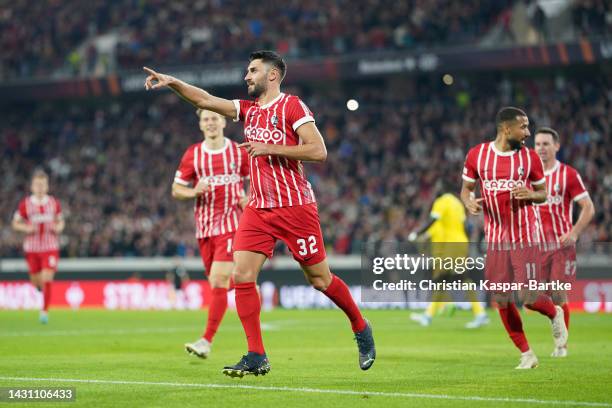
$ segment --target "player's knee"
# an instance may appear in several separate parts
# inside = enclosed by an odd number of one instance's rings
[[[329,285],[322,277],[308,277],[309,284],[310,283],[313,287],[313,288],[319,291],[325,291]]]
[[[567,297],[565,292],[563,291],[553,291],[551,294],[551,298],[554,304],[557,305],[562,305],[567,302]]]
[[[523,304],[527,305],[531,305],[536,302],[537,298],[539,294],[538,292],[527,290],[519,292],[519,298]]]
[[[500,308],[506,308],[510,302],[510,296],[504,293],[495,293],[497,294],[493,294],[492,299],[497,303]]]
[[[212,278],[210,283],[212,288],[227,288],[229,287],[229,283],[230,277],[229,275],[217,275]]]
[[[252,282],[256,280],[257,272],[254,268],[246,266],[242,266],[236,265],[233,270],[232,277],[235,283],[239,283]]]

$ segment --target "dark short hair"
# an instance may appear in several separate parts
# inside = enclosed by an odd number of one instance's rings
[[[496,115],[496,126],[499,127],[503,123],[513,121],[519,116],[527,116],[527,114],[522,110],[518,108],[514,107],[504,107],[500,109]]]
[[[538,133],[542,133],[551,135],[555,143],[559,143],[560,141],[559,135],[557,131],[549,127],[539,127],[535,133],[537,135]]]
[[[261,50],[251,52],[249,62],[257,59],[261,59],[263,63],[269,64],[280,71],[281,75],[281,82],[284,78],[286,73],[287,67],[285,62],[281,56],[277,53],[273,51],[269,50]]]
[[[212,110],[208,109],[197,108],[195,112],[199,119],[203,113],[207,111],[214,113],[222,117],[224,117],[224,116]]]

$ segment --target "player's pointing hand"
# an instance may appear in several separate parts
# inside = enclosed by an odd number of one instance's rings
[[[251,157],[255,157],[273,154],[270,150],[270,145],[265,143],[255,142],[244,142],[237,147],[244,148]]]
[[[484,200],[484,198],[478,198],[470,197],[469,201],[466,204],[466,208],[471,215],[478,215],[482,210],[482,206],[481,204]]]
[[[147,67],[143,67],[143,70],[148,74],[149,74],[145,80],[145,90],[157,89],[162,87],[167,86],[174,80],[174,77],[165,74],[159,73]]]
[[[515,188],[511,190],[511,197],[518,200],[531,200],[532,198],[532,190],[529,189],[523,186],[519,186],[521,187],[515,187]]]

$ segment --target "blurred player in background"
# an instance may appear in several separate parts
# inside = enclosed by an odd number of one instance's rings
[[[257,277],[265,260],[272,256],[276,240],[283,240],[301,267],[310,284],[333,301],[348,317],[358,346],[360,369],[367,370],[375,363],[375,347],[370,324],[364,319],[344,281],[331,273],[327,260],[316,202],[312,188],[305,176],[302,161],[322,162],[328,157],[324,141],[316,126],[312,113],[298,97],[280,92],[280,87],[286,72],[286,64],[279,55],[271,51],[258,51],[251,54],[245,78],[249,94],[254,100],[229,100],[216,97],[203,90],[166,75],[144,68],[148,75],[145,82],[146,90],[167,86],[189,102],[202,109],[209,109],[236,120],[244,121],[244,134],[246,142],[241,144],[248,154],[252,187],[249,202],[241,219],[234,245],[234,277],[236,289],[236,307],[247,338],[248,352],[237,364],[224,367],[223,373],[230,376],[259,375],[269,373],[270,365],[264,349],[260,322],[261,304],[256,288]]]
[[[543,166],[536,152],[524,146],[526,139],[530,136],[528,116],[521,110],[513,107],[504,107],[496,115],[497,135],[495,141],[482,143],[470,149],[465,160],[461,198],[469,213],[475,215],[484,210],[486,241],[488,245],[484,276],[492,283],[523,283],[538,278],[538,266],[540,262],[538,214],[534,203],[546,202],[546,187]],[[492,298],[498,305],[499,313],[505,328],[513,342],[521,352],[521,359],[517,369],[528,369],[537,367],[538,359],[530,348],[523,329],[521,317],[514,303],[512,291],[494,290]],[[555,346],[560,347],[566,343],[567,333],[562,308],[553,304],[549,297],[530,291],[524,291],[519,294],[526,306],[543,314],[551,320]],[[478,179],[482,198],[475,198],[474,192]]]
[[[432,256],[443,258],[450,256],[457,257],[467,257],[469,253],[469,241],[465,229],[466,216],[464,206],[456,195],[450,192],[453,188],[444,180],[440,180],[438,186],[439,195],[434,201],[428,222],[417,230],[410,233],[408,240],[413,242],[424,233],[429,236],[432,246]],[[434,315],[449,302],[453,299],[442,299],[450,294],[446,292],[437,291],[432,294],[432,301],[424,313],[412,313],[410,318],[423,326],[429,326]],[[466,324],[466,328],[472,329],[480,327],[489,323],[489,319],[482,305],[478,300],[475,292],[469,290],[466,294],[470,302],[475,319]],[[452,271],[434,269],[432,278],[435,282],[443,279],[451,280],[463,277]],[[465,283],[470,279],[466,277],[462,279]]]
[[[556,281],[574,283],[576,270],[576,249],[575,244],[583,230],[591,221],[594,215],[594,205],[583,183],[579,173],[572,167],[557,160],[556,155],[560,148],[560,140],[558,132],[551,128],[542,127],[536,131],[535,140],[535,149],[542,161],[546,178],[547,194],[547,201],[537,206],[541,221],[543,236],[543,240],[546,244],[542,265],[543,278],[549,281]],[[563,291],[552,291],[552,299],[555,305],[561,306],[564,312],[565,325],[569,331],[570,312],[567,302],[567,293]],[[552,357],[567,357],[567,343],[554,349]],[[572,226],[573,206],[574,202],[580,206],[580,214],[576,223]]]
[[[186,351],[205,359],[210,353],[213,339],[227,309],[227,297],[233,265],[233,241],[246,200],[243,181],[249,175],[247,155],[237,144],[224,136],[226,121],[224,117],[219,114],[209,110],[198,109],[199,127],[203,135],[204,140],[189,147],[183,155],[172,186],[172,197],[181,200],[194,200],[194,212],[197,237],[201,255],[211,288],[212,294],[205,331],[200,339],[192,343],[185,344]]]
[[[12,226],[14,230],[25,234],[23,248],[31,282],[43,294],[43,302],[39,320],[45,325],[48,321],[48,312],[52,289],[52,282],[58,266],[59,256],[59,237],[65,226],[60,203],[57,199],[48,194],[49,186],[48,176],[43,170],[36,170],[33,175],[31,182],[31,195],[22,199],[13,217]]]
[[[186,307],[183,288],[189,283],[189,276],[185,267],[181,256],[174,256],[171,267],[168,270],[166,274],[166,281],[169,287],[169,297],[171,308],[181,310]]]

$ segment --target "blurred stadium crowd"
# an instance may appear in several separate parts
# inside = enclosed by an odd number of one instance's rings
[[[324,234],[330,254],[360,253],[360,243],[369,240],[405,240],[409,232],[428,216],[429,207],[443,178],[459,190],[461,169],[467,148],[495,136],[494,117],[499,106],[510,103],[525,107],[534,127],[548,125],[559,129],[564,144],[559,158],[579,169],[596,205],[596,219],[581,239],[583,245],[612,239],[612,146],[609,139],[612,129],[612,78],[600,72],[581,73],[578,82],[568,70],[551,78],[502,78],[495,75],[459,78],[453,87],[445,87],[437,76],[418,78],[393,77],[370,83],[337,83],[315,88],[290,88],[285,91],[300,94],[312,110],[329,149],[327,163],[305,167],[317,195]],[[175,202],[169,193],[174,173],[185,147],[202,139],[193,109],[170,92],[117,100],[14,105],[3,110],[3,119],[0,125],[0,148],[2,180],[0,187],[0,256],[20,256],[20,237],[9,229],[11,218],[19,199],[29,191],[29,178],[33,169],[42,163],[51,175],[51,192],[62,201],[68,224],[63,236],[62,251],[65,256],[88,256],[175,255],[178,246],[186,246],[189,254],[196,250],[191,204]],[[228,123],[227,136],[241,141],[241,125]],[[470,220],[473,241],[479,239],[481,218]],[[346,94],[360,102],[359,111],[346,110]]]
[[[154,61],[157,66],[196,64],[242,60],[253,49],[274,49],[290,58],[298,58],[399,49],[420,49],[426,47],[476,43],[489,30],[498,26],[504,38],[517,42],[545,41],[552,36],[543,0],[474,0],[467,2],[448,0],[415,0],[392,2],[381,0],[354,1],[348,0],[324,1],[276,0],[261,2],[230,0],[200,0],[193,2],[166,2],[159,0],[93,0],[89,2],[17,0],[0,4],[0,78],[104,74],[121,69],[139,68]],[[568,24],[561,22],[562,27],[569,26],[575,35],[610,35],[612,25],[611,2],[604,0],[561,0],[553,2],[559,7],[567,6]],[[492,43],[500,45],[496,36]]]

